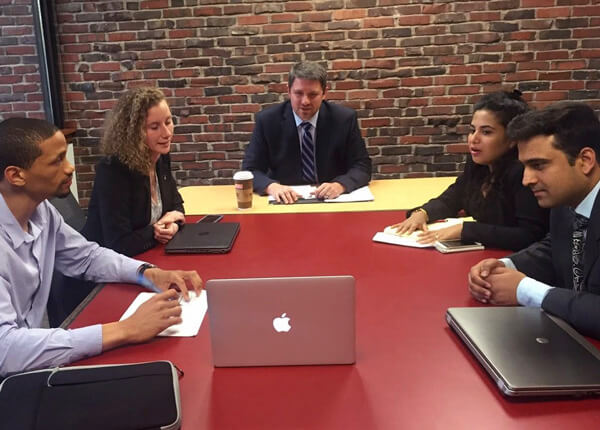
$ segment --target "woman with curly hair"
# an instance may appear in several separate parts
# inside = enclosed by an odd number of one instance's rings
[[[548,210],[540,208],[531,190],[522,184],[523,166],[518,160],[518,153],[515,142],[508,141],[505,133],[508,123],[516,116],[528,110],[527,104],[521,97],[520,90],[509,92],[500,91],[484,95],[475,105],[467,141],[471,157],[467,161],[464,171],[450,187],[439,196],[419,207],[407,212],[407,219],[393,226],[399,234],[410,233],[416,230],[423,230],[419,237],[420,243],[429,243],[439,240],[459,239],[469,242],[479,242],[488,247],[519,250],[544,237],[548,230]],[[476,220],[433,231],[427,231],[427,224],[444,218],[457,216],[462,211],[467,216],[471,216]]]
[[[174,236],[185,219],[182,199],[171,172],[169,154],[174,127],[170,109],[163,93],[155,88],[136,88],[122,95],[108,117],[101,145],[105,155],[96,166],[96,175],[86,223],[82,233],[89,239],[130,257],[152,248],[157,242],[166,243]]]

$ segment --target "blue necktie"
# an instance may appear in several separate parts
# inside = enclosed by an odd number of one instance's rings
[[[316,184],[317,182],[315,166],[315,148],[311,131],[312,126],[310,122],[302,122],[301,126],[303,130],[301,146],[302,179],[311,184]]]

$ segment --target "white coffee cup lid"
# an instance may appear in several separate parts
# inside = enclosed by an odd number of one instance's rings
[[[248,171],[239,171],[235,173],[233,177],[234,180],[244,180],[253,179],[253,175],[252,172]]]

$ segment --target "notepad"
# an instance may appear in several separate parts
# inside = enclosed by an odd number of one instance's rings
[[[395,228],[388,226],[382,232],[378,232],[373,236],[372,240],[376,242],[388,243],[396,245],[420,248],[434,247],[434,243],[425,244],[418,242],[419,235],[423,232],[420,230],[415,231],[409,235],[405,234],[401,235],[397,233]],[[428,224],[428,229],[433,231],[438,230],[462,223],[465,221],[472,220],[472,218],[448,218],[442,221]]]
[[[202,290],[199,296],[194,292],[189,292],[190,299],[187,303],[183,298],[180,302],[182,309],[181,318],[182,316],[182,322],[167,328],[158,334],[158,336],[192,337],[197,335],[207,310],[206,290]],[[133,314],[139,307],[142,304],[157,294],[150,292],[141,292],[134,300],[119,320],[124,320]]]
[[[290,186],[296,193],[300,195],[300,199],[295,203],[333,203],[356,202],[373,201],[374,197],[368,186],[361,187],[349,193],[340,194],[336,199],[317,199],[313,194],[317,187],[310,185],[299,185],[297,186]],[[268,200],[270,204],[278,204],[275,198],[269,195]]]

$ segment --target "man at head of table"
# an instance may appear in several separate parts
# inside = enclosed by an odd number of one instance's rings
[[[563,319],[584,335],[600,338],[600,198],[598,192],[600,188],[600,123],[593,109],[581,103],[561,102],[538,111],[531,111],[513,119],[508,127],[509,138],[518,143],[519,160],[524,164],[523,184],[531,188],[540,206],[551,209],[549,234],[542,240],[504,259],[486,259],[471,268],[469,275],[469,287],[471,295],[480,302],[498,305],[518,305],[538,307]]]
[[[256,115],[256,123],[251,140],[247,148],[242,168],[254,174],[254,191],[261,194],[270,194],[277,202],[294,203],[299,197],[289,185],[317,185],[315,197],[321,199],[332,199],[368,184],[371,176],[371,161],[360,133],[355,110],[325,101],[327,89],[327,71],[319,64],[307,61],[294,64],[289,74],[288,83],[289,100],[263,110]]]
[[[162,270],[147,263],[127,257],[88,241],[66,223],[47,198],[69,196],[74,167],[67,159],[67,143],[62,131],[44,120],[28,118],[11,118],[0,122],[0,378],[19,372],[67,364],[121,345],[148,341],[167,327],[181,322],[181,309],[174,286],[180,290],[185,298],[189,298],[188,290],[200,291],[202,282],[196,271]],[[69,276],[99,282],[138,283],[159,293],[145,303],[130,317],[124,320],[68,330],[60,328],[42,328],[54,270]]]

